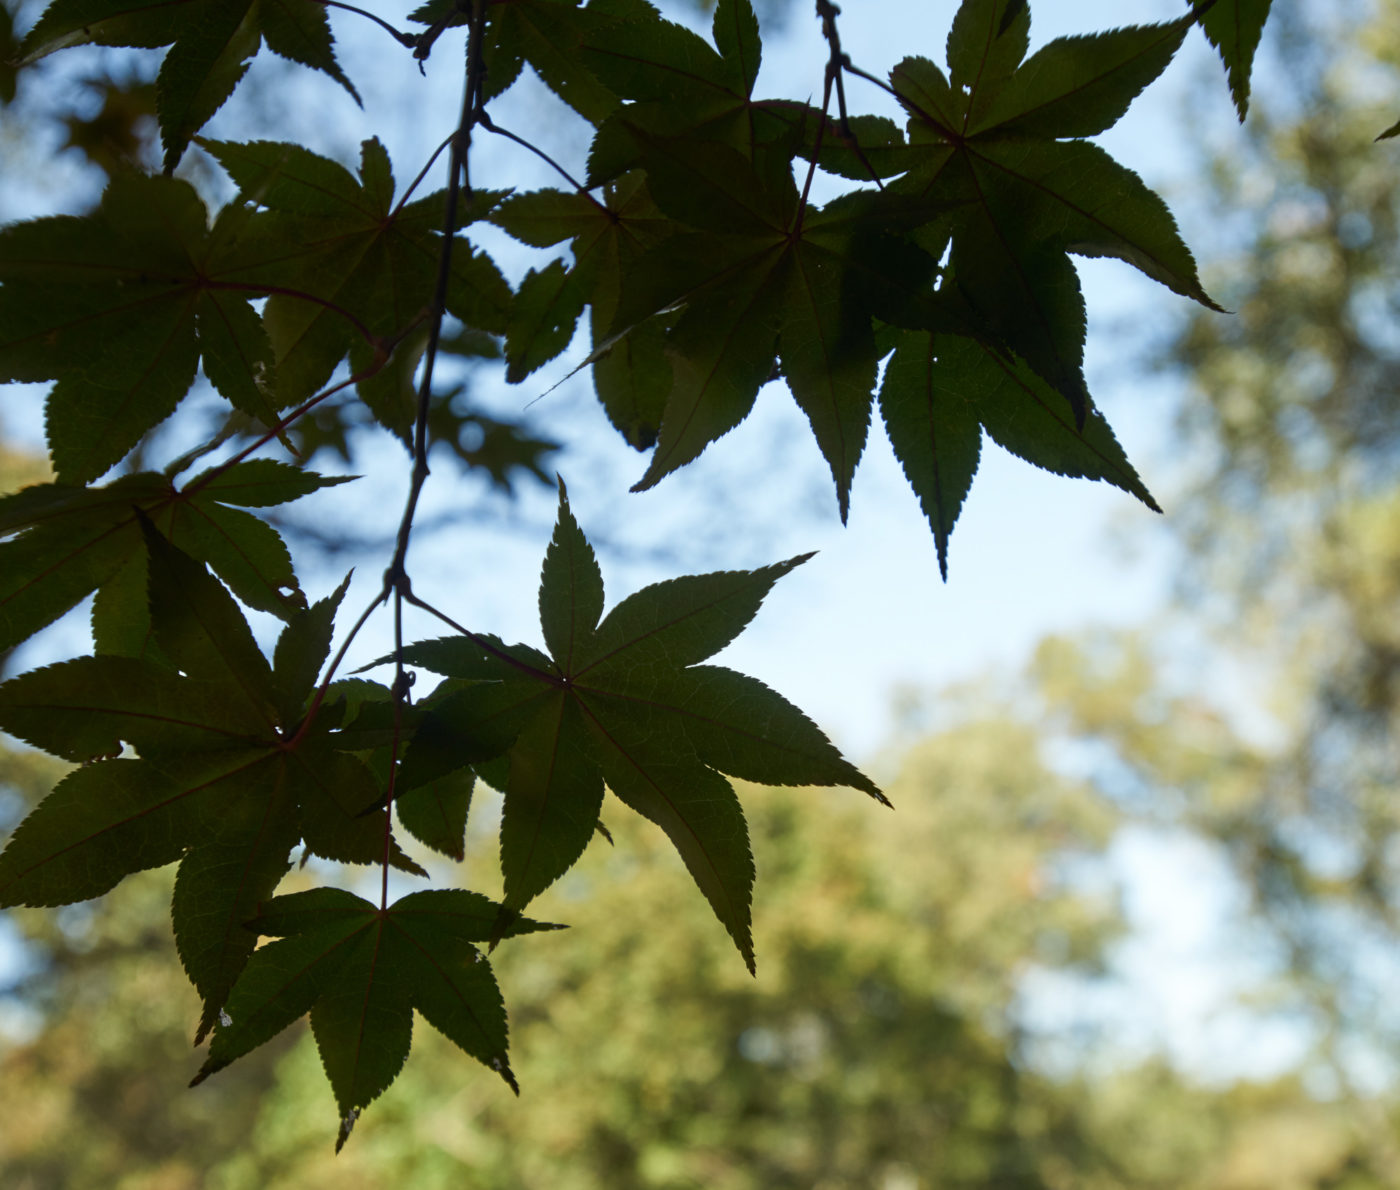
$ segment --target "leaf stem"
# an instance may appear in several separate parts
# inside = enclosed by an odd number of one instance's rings
[[[506,651],[495,647],[479,635],[464,627],[439,609],[417,596],[411,590],[404,593],[405,600],[412,605],[432,615],[474,644],[484,652],[510,666],[537,679],[548,680],[558,683],[558,675],[549,670],[542,670],[518,659]]]
[[[397,217],[409,200],[416,189],[422,182],[442,152],[451,145],[458,133],[454,129],[435,149],[423,167],[405,190],[395,207],[392,214]]]
[[[416,48],[419,41],[419,35],[407,33],[399,30],[375,14],[352,4],[346,3],[341,0],[316,0],[326,7],[335,7],[362,16],[383,28],[401,44],[407,48]]]
[[[384,592],[380,592],[367,606],[358,618],[333,658],[324,676],[318,685],[306,713],[296,731],[286,745],[289,750],[295,748],[303,739],[310,729],[332,682],[351,645],[372,614],[385,600]]]
[[[250,291],[262,295],[274,295],[303,300],[319,306],[346,319],[369,344],[376,344],[377,338],[361,320],[350,311],[328,300],[300,290],[252,282],[214,281],[210,280],[204,288],[215,290]]]
[[[580,194],[584,196],[600,210],[607,212],[606,206],[591,194],[589,190],[575,179],[568,171],[546,152],[522,137],[494,123],[484,111],[478,118],[478,125],[485,130],[510,140],[533,153],[553,168]]]
[[[371,368],[353,375],[310,398],[280,420],[246,447],[222,463],[210,470],[189,486],[181,490],[183,495],[195,492],[225,473],[231,467],[243,461],[269,442],[279,437],[299,419],[322,402],[342,390],[374,375],[382,368],[383,362],[379,361]]]

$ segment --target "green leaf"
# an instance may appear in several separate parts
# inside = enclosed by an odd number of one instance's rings
[[[752,408],[758,390],[772,375],[779,329],[778,310],[785,287],[782,251],[760,242],[752,247],[748,265],[738,276],[691,301],[666,341],[674,373],[651,463],[633,491],[654,487],[661,478],[698,456],[712,442],[741,422]]]
[[[291,556],[281,537],[265,520],[243,510],[196,498],[187,502],[172,531],[180,546],[207,562],[243,603],[285,619],[306,605],[293,569]]]
[[[960,377],[943,366],[936,336],[906,332],[886,369],[880,396],[881,411],[892,446],[934,532],[941,574],[946,582],[948,540],[979,464],[981,427],[972,403],[958,385]]]
[[[76,44],[152,47],[170,45],[157,79],[158,106],[167,172],[177,164],[194,133],[215,113],[240,81],[263,40],[277,54],[322,71],[340,83],[358,101],[358,96],[335,60],[331,30],[323,4],[309,0],[54,0],[36,22],[21,46],[25,63]]]
[[[273,678],[281,721],[287,724],[295,723],[304,711],[306,701],[316,684],[317,678],[330,652],[335,615],[350,583],[351,575],[347,576],[331,595],[292,617],[280,635],[275,648],[273,663]]]
[[[260,41],[253,0],[206,0],[198,24],[187,24],[165,57],[157,77],[157,111],[160,119],[165,171],[170,173],[179,162],[192,137],[226,101],[248,70],[247,60],[257,53]]]
[[[564,484],[560,478],[558,521],[544,560],[540,589],[540,618],[546,645],[565,673],[573,671],[576,650],[595,632],[603,612],[604,590],[602,575],[592,548],[584,536],[570,509]]]
[[[505,906],[519,910],[572,866],[594,835],[603,796],[603,782],[594,763],[590,763],[582,718],[573,699],[562,693],[548,700],[521,731],[509,754],[509,783],[505,791],[500,837]]]
[[[224,688],[232,704],[261,718],[270,727],[275,721],[272,669],[254,641],[249,627],[230,595],[206,569],[160,536],[146,520],[142,524],[150,559],[149,579],[151,617],[155,636],[165,654],[189,676]]]
[[[949,65],[951,88],[969,90],[968,117],[975,122],[980,97],[993,91],[1011,77],[1021,63],[1028,48],[1030,20],[1029,7],[1025,0],[963,0],[953,20],[947,42],[947,60]]]
[[[615,724],[591,723],[602,770],[609,787],[623,802],[664,829],[720,921],[729,932],[751,973],[756,970],[751,928],[751,907],[754,867],[745,818],[735,793],[725,778],[687,754],[683,738],[660,739],[642,734],[619,733]]]
[[[58,380],[46,404],[46,427],[51,455],[60,481],[83,484],[103,474],[178,406],[193,382],[204,328],[212,332],[211,379],[230,386],[231,353],[256,347],[247,337],[231,336],[230,326],[247,330],[251,309],[227,291],[212,299],[220,284],[210,273],[212,247],[204,206],[188,182],[126,174],[109,184],[97,213],[81,218],[57,217],[13,225],[0,233],[0,380]],[[235,387],[240,399],[256,405],[253,395]]]
[[[336,61],[326,5],[315,0],[259,0],[258,9],[263,39],[268,48],[280,56],[323,72],[336,81],[359,103],[361,98]]]
[[[772,783],[848,784],[884,801],[877,787],[849,764],[800,710],[760,683],[729,670],[694,665],[728,644],[752,618],[773,583],[806,557],[754,571],[691,576],[649,586],[624,600],[599,622],[604,586],[592,551],[572,515],[561,483],[559,520],[542,571],[539,607],[550,659],[476,635],[410,645],[406,660],[448,675],[451,681],[428,699],[429,708],[405,757],[402,774],[408,789],[424,786],[468,765],[505,795],[500,846],[506,898],[492,937],[511,923],[512,915],[572,866],[597,831],[604,781],[620,798],[665,829],[749,965],[753,964],[750,911],[753,866],[738,800],[721,772]],[[452,843],[460,828],[451,817]]]
[[[599,204],[585,192],[564,192],[553,188],[514,195],[508,198],[489,216],[489,220],[522,242],[538,248],[545,248],[589,232],[599,215]]]
[[[576,648],[574,665],[564,672],[576,677],[598,670],[617,672],[642,671],[652,666],[677,668],[703,661],[730,643],[752,619],[775,581],[814,555],[806,554],[758,570],[721,572],[678,578],[650,585],[621,601],[604,619],[583,647]]]
[[[795,399],[807,417],[835,481],[842,523],[847,520],[851,482],[865,442],[877,369],[875,344],[868,311],[849,299],[840,260],[811,250],[794,252],[787,296],[787,314],[780,341],[781,368]]]
[[[632,101],[666,101],[703,104],[718,94],[728,94],[727,77],[730,73],[723,58],[700,36],[678,24],[662,19],[652,10],[645,17],[607,26],[585,40],[582,50],[582,61],[616,95]]]
[[[758,22],[750,0],[719,0],[716,6],[712,29],[715,43],[734,77],[735,86],[750,94],[761,64],[761,43]]]
[[[794,705],[756,679],[721,666],[696,665],[638,682],[623,681],[621,696],[608,690],[612,683],[592,682],[587,706],[596,719],[610,721],[620,714],[663,737],[678,729],[701,762],[733,777],[766,785],[846,785],[860,790],[882,802],[886,800],[872,781],[844,759],[818,727]]]
[[[131,657],[98,656],[78,658],[32,671],[0,685],[0,727],[28,743],[69,760],[82,762],[119,753],[124,742],[144,756],[245,746],[268,735],[267,725],[236,703],[230,705],[225,688],[219,684],[185,678],[152,663]]]
[[[967,339],[941,341],[939,351],[940,368],[946,383],[964,392],[971,399],[986,432],[1000,445],[1037,466],[1065,476],[1103,480],[1131,494],[1156,513],[1162,511],[1126,457],[1102,414],[1091,409],[1082,429],[1076,426],[1047,384],[1021,361],[1006,359]]]
[[[90,615],[94,652],[151,661],[165,670],[173,671],[177,668],[163,655],[151,632],[148,590],[149,578],[147,559],[143,549],[139,549],[111,576],[102,582],[95,595]]]
[[[1138,94],[1162,72],[1175,55],[1194,19],[1188,17],[1169,23],[1115,29],[1097,34],[1056,39],[1039,50],[1017,70],[977,119],[968,125],[969,134],[996,128],[1000,134],[1040,137],[1083,137],[1101,134],[1118,121]]]
[[[1092,404],[1083,375],[1084,310],[1076,275],[1066,253],[1119,256],[1181,294],[1217,309],[1199,285],[1195,265],[1162,201],[1100,149],[1078,140],[1054,140],[1093,134],[1110,126],[1174,55],[1189,20],[1054,41],[1023,64],[1029,26],[1028,7],[1003,0],[965,0],[955,18],[948,49],[951,79],[924,59],[908,58],[891,73],[891,83],[910,115],[906,173],[889,188],[901,198],[929,203],[922,233],[949,234],[952,245],[940,292],[965,304],[965,326],[924,324],[920,329],[966,334],[1021,357],[1059,391],[1081,424]]]
[[[588,295],[562,260],[556,260],[542,270],[530,269],[517,290],[506,327],[507,382],[518,383],[533,371],[558,355],[570,344]]]
[[[672,384],[672,364],[666,353],[666,319],[656,318],[642,323],[595,359],[592,372],[596,393],[611,423],[634,449],[645,451],[655,446]],[[598,324],[595,318],[595,340],[600,337],[596,331]]]
[[[1200,20],[1206,36],[1216,48],[1226,69],[1231,92],[1240,121],[1247,115],[1253,62],[1273,0],[1219,0]]]
[[[399,788],[411,791],[468,766],[505,754],[547,696],[547,688],[539,682],[523,680],[516,676],[504,681],[473,682],[428,700],[425,713],[404,755],[399,774]]]
[[[416,875],[427,876],[424,869],[405,855],[391,834],[387,841],[384,814],[371,812],[384,803],[384,786],[367,765],[356,756],[335,749],[330,741],[318,733],[308,737],[287,757],[282,778],[300,806],[302,839],[314,855],[344,863],[380,865],[387,857],[389,864]]]
[[[618,98],[586,63],[581,51],[584,39],[590,32],[611,27],[612,20],[592,7],[580,9],[574,0],[506,0],[489,8],[485,54],[511,62],[523,57],[555,94],[593,125],[601,123],[618,105]]]
[[[278,408],[276,397],[275,364],[272,345],[261,319],[245,300],[224,291],[202,294],[196,317],[204,371],[211,383],[232,405],[269,426],[276,425]]]
[[[322,386],[348,354],[360,371],[380,369],[388,359],[387,344],[395,344],[422,325],[433,296],[441,247],[442,195],[432,195],[397,209],[392,206],[392,178],[382,147],[372,140],[363,144],[360,181],[338,164],[294,144],[263,142],[244,144],[200,140],[240,186],[243,197],[266,208],[251,224],[255,231],[231,246],[218,263],[222,283],[275,287],[262,316],[274,348],[279,402],[284,406],[304,399]],[[446,309],[471,327],[499,333],[506,330],[511,293],[493,262],[458,236],[454,241]],[[361,390],[367,402],[388,429],[403,432],[402,371],[412,372],[413,353],[395,353],[401,373],[388,391]]]
[[[172,901],[172,921],[179,958],[204,1005],[194,1043],[199,1044],[215,1025],[232,988],[254,950],[257,935],[246,927],[260,902],[270,897],[289,867],[291,852],[299,837],[295,809],[279,785],[279,766],[263,765],[249,775],[268,784],[249,789],[231,806],[226,806],[217,839],[190,848],[179,865]]]
[[[452,772],[396,794],[394,805],[403,827],[424,845],[459,862],[465,857],[465,832],[475,780],[475,774],[468,770]]]
[[[187,491],[196,492],[202,497],[241,507],[261,507],[287,503],[325,487],[350,482],[354,476],[323,476],[283,462],[262,459],[242,461],[231,466],[213,468],[198,475],[185,486]]]
[[[14,540],[0,543],[0,647],[11,647],[56,618],[95,588],[101,588],[94,610],[94,628],[101,651],[153,658],[146,580],[145,544],[135,516],[138,509],[161,528],[177,547],[211,564],[248,604],[286,618],[305,605],[285,547],[271,526],[225,506],[225,502],[255,506],[280,503],[345,479],[320,477],[285,464],[262,460],[204,472],[180,491],[163,475],[147,473],[123,477],[102,488],[80,488],[62,484],[37,485],[0,506],[8,511],[8,529],[22,531]]]
[[[201,812],[181,785],[140,760],[109,760],[74,770],[20,823],[0,857],[0,907],[61,905],[89,899],[106,892],[131,873],[164,865],[178,859]]]
[[[57,618],[121,570],[135,552],[143,552],[142,539],[131,507],[160,500],[171,488],[163,476],[146,474],[124,477],[103,488],[86,489],[60,485],[43,485],[55,497],[52,504],[32,518],[32,526],[13,540],[0,542],[0,648],[11,648]]]
[[[411,894],[384,911],[346,891],[324,888],[272,900],[253,925],[283,935],[254,953],[228,1000],[227,1023],[216,1028],[208,1057],[194,1084],[261,1045],[309,1011],[313,1032],[343,1120],[342,1145],[356,1115],[393,1081],[408,1056],[414,1008],[458,1047],[499,1073],[513,1089],[517,1088],[508,1063],[505,1009],[488,962],[466,938],[473,935],[488,902],[471,894]],[[515,932],[542,927],[532,922]]]

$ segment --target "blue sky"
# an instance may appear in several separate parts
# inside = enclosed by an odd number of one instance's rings
[[[819,555],[779,583],[753,627],[721,657],[796,700],[858,759],[873,754],[889,732],[889,695],[894,686],[936,687],[993,665],[1015,665],[1042,634],[1094,623],[1138,621],[1151,613],[1167,590],[1169,555],[1155,515],[1115,488],[1044,474],[985,442],[983,465],[952,540],[950,583],[940,581],[930,532],[877,421],[856,479],[849,525],[841,528],[829,479],[803,419],[780,384],[763,390],[755,417],[715,445],[695,464],[645,494],[626,492],[645,464],[608,431],[583,374],[549,391],[587,352],[580,339],[560,363],[509,392],[481,382],[490,400],[506,408],[526,407],[578,430],[586,457],[560,461],[583,527],[625,547],[603,557],[611,598],[681,570],[755,565],[815,549]],[[1088,365],[1092,389],[1146,481],[1164,497],[1154,471],[1169,420],[1170,386],[1134,374],[1132,329],[1179,317],[1188,303],[1117,262],[1082,262],[1090,318]],[[459,544],[432,543],[424,581],[439,583],[471,625],[534,640],[534,585],[552,511],[552,495],[524,500],[521,525]],[[1208,55],[1202,39],[1193,33],[1190,50],[1103,141],[1125,163],[1154,182],[1181,172],[1179,97]],[[895,0],[866,0],[842,16],[842,38],[855,63],[881,75],[908,52],[941,59],[952,2],[913,5]],[[767,44],[758,93],[819,97],[825,48],[804,4],[794,4],[784,33]],[[1055,36],[1178,15],[1178,4],[1043,1],[1033,6],[1033,47]],[[536,137],[561,158],[577,160],[587,135],[580,122],[529,85],[519,87],[512,127]],[[506,145],[482,144],[475,175],[483,185],[504,184],[553,185],[549,171]],[[434,141],[456,103],[456,62],[450,52],[430,65],[428,85],[444,119],[391,130],[423,149]],[[851,110],[895,113],[883,94],[852,79]],[[1221,121],[1233,120],[1221,75],[1213,75]],[[449,508],[454,495],[439,487],[429,498]],[[523,266],[550,258],[516,253]],[[354,78],[368,73],[346,54]]]
[[[554,387],[587,353],[581,336],[559,361],[510,389],[486,371],[469,378],[474,395],[494,409],[532,411],[542,428],[578,446],[557,460],[582,525],[600,543],[611,601],[648,582],[690,571],[752,566],[817,549],[817,557],[780,582],[753,626],[720,659],[762,679],[804,707],[857,759],[869,758],[889,735],[891,690],[937,687],[995,665],[1015,666],[1043,634],[1095,623],[1139,621],[1159,605],[1169,585],[1170,551],[1155,515],[1115,488],[1042,473],[984,441],[982,466],[952,539],[949,583],[940,581],[930,532],[876,419],[855,484],[849,525],[838,521],[832,485],[806,425],[781,383],[765,388],[753,418],[647,494],[627,492],[645,465],[607,426],[585,372]],[[324,78],[299,71],[294,126],[310,128],[313,148],[353,162],[360,137],[374,133],[389,145],[402,184],[452,125],[459,101],[460,67],[456,41],[443,39],[422,80],[405,81],[402,70],[383,68],[394,43],[367,23],[337,13],[342,61],[365,98],[365,114]],[[535,587],[555,505],[551,491],[530,491],[500,518],[422,540],[413,555],[415,587],[463,623],[516,639],[536,640]],[[1140,330],[1180,316],[1188,304],[1117,261],[1081,261],[1090,320],[1087,358],[1091,389],[1150,488],[1165,501],[1171,385],[1136,373],[1133,356]],[[1185,169],[1179,113],[1182,88],[1203,76],[1204,39],[1192,33],[1187,50],[1102,143],[1155,186]],[[881,76],[908,52],[940,59],[953,4],[866,0],[842,16],[843,43],[856,63]],[[826,49],[805,4],[793,3],[783,31],[769,40],[757,90],[775,96],[819,96]],[[396,447],[385,443],[362,471],[392,478],[335,489],[310,516],[346,517],[358,531],[389,533],[397,518],[406,466]],[[580,161],[587,126],[528,78],[495,109],[497,121],[534,138],[565,163]],[[1176,16],[1176,3],[1043,0],[1032,6],[1032,48],[1056,36]],[[504,141],[479,136],[472,173],[481,186],[558,185],[549,168]],[[209,136],[285,136],[285,118],[246,87],[209,125]],[[479,488],[463,488],[444,467],[430,480],[424,509],[431,517],[480,507]],[[31,387],[6,401],[6,427],[37,435],[41,388]],[[488,235],[489,246],[516,275],[551,258]],[[851,111],[898,114],[877,88],[851,80]],[[25,653],[81,650],[83,626],[74,622]],[[365,558],[347,609],[371,596],[380,562]],[[365,659],[383,653],[388,619],[376,623],[353,656]],[[1211,75],[1220,122],[1233,120],[1219,71]],[[314,591],[339,580],[328,572],[304,576]]]

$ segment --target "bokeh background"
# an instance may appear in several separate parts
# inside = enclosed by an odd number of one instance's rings
[[[1084,261],[1093,391],[1167,515],[1158,518],[1112,489],[1039,473],[985,444],[986,461],[953,540],[950,583],[940,583],[930,533],[877,430],[843,530],[811,435],[779,384],[765,390],[755,417],[653,493],[627,494],[643,462],[607,428],[575,351],[515,389],[505,388],[488,359],[455,357],[451,408],[413,561],[415,585],[473,627],[534,641],[535,589],[559,472],[602,559],[611,599],[674,572],[754,565],[819,547],[724,658],[802,704],[891,794],[893,814],[846,790],[744,790],[758,867],[755,981],[655,831],[623,820],[536,908],[573,927],[498,951],[521,1100],[419,1023],[409,1067],[333,1158],[336,1113],[309,1036],[300,1027],[191,1092],[195,1006],[169,937],[169,871],[145,872],[102,899],[58,912],[12,912],[0,923],[0,1186],[22,1190],[356,1190],[393,1184],[490,1190],[1080,1188],[1355,1190],[1400,1186],[1400,752],[1400,232],[1396,218],[1400,149],[1372,139],[1400,115],[1400,2],[1275,0],[1247,124],[1237,126],[1221,72],[1198,37],[1104,144],[1167,196],[1226,316],[1201,312],[1114,264]],[[153,55],[91,49],[0,75],[0,220],[90,208],[110,172],[152,161]],[[407,179],[456,119],[460,64],[445,41],[423,75],[366,21],[333,11],[343,64],[365,97],[364,113],[329,82],[267,55],[208,131],[213,137],[288,139],[352,161],[362,136],[379,135]],[[358,565],[366,599],[387,554],[406,471],[401,451],[341,410],[302,440],[316,467],[373,476],[297,506],[282,523],[313,595]],[[870,0],[844,13],[843,39],[856,64],[881,74],[908,52],[938,58],[954,3]],[[803,97],[819,92],[825,52],[806,4],[765,6],[763,91]],[[10,385],[0,397],[0,487],[42,480],[41,388]],[[1170,0],[1038,0],[1032,40],[1178,14]],[[578,157],[583,126],[528,77],[506,96],[497,119],[569,161]],[[57,770],[35,752],[0,746],[0,830],[44,795]],[[506,143],[482,140],[473,173],[493,185],[553,185],[546,168]],[[10,674],[87,647],[82,610],[3,661]],[[178,454],[213,425],[214,405],[194,405],[143,447],[147,464]],[[493,892],[493,806],[477,807],[464,879]],[[194,153],[181,168],[214,205],[232,193],[212,162]],[[0,64],[39,8],[1,0]],[[499,239],[489,243],[515,277],[542,259]],[[678,0],[667,13],[700,29],[707,14]],[[889,112],[874,89],[852,93],[855,110]]]

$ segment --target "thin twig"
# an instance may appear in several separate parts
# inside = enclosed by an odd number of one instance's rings
[[[843,51],[836,19],[841,9],[829,0],[816,0],[817,13],[822,22],[823,35],[829,45],[829,56],[824,79],[823,125],[819,126],[817,144],[813,152],[814,163],[820,151],[820,134],[828,115],[830,94],[834,82],[839,114],[839,130],[842,141],[855,154],[879,191],[884,189],[878,172],[869,160],[850,125],[848,108],[844,84],[844,71],[854,69],[850,57]]]
[[[381,909],[387,909],[388,881],[392,842],[392,821],[398,750],[402,727],[402,712],[408,700],[411,679],[405,667],[402,617],[404,600],[412,597],[406,560],[418,503],[428,475],[428,427],[432,393],[432,379],[446,308],[461,191],[465,189],[470,202],[471,190],[468,161],[472,130],[482,116],[483,55],[482,47],[485,24],[485,0],[472,0],[463,101],[457,131],[452,139],[443,232],[435,289],[429,313],[429,336],[418,393],[413,440],[413,465],[409,487],[392,560],[385,572],[382,597],[394,597],[395,674],[392,686],[394,709],[390,774],[386,790]]]

